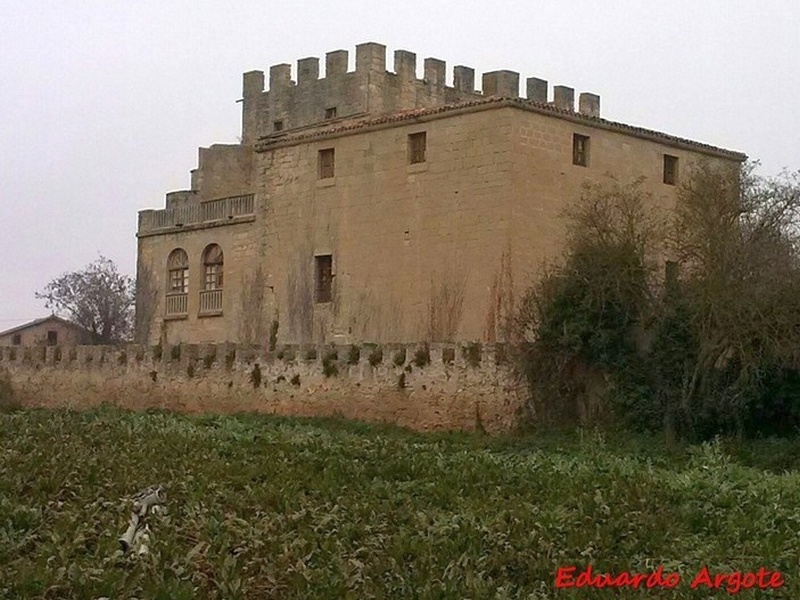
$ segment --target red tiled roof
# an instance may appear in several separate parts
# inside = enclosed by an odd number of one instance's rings
[[[410,109],[377,116],[367,116],[341,120],[334,124],[323,124],[288,130],[262,137],[256,145],[256,151],[265,151],[276,146],[288,145],[317,138],[344,135],[351,131],[458,111],[481,107],[490,108],[512,107],[548,115],[577,122],[582,122],[586,125],[619,132],[671,145],[683,147],[740,161],[746,160],[747,156],[742,153],[640,127],[612,121],[558,108],[548,103],[541,103],[519,98],[497,97],[489,97],[433,107]]]

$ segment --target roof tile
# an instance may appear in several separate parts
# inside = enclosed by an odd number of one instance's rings
[[[359,116],[349,120],[345,119],[335,124],[326,124],[298,129],[294,133],[290,130],[285,130],[279,133],[263,136],[256,145],[256,151],[265,151],[274,146],[282,145],[335,135],[388,123],[398,122],[460,110],[497,104],[497,108],[509,106],[576,121],[585,121],[588,126],[596,126],[658,141],[668,144],[686,146],[702,152],[710,153],[741,161],[747,158],[743,153],[636,126],[630,125],[559,108],[551,104],[532,101],[524,99],[503,97],[489,97],[432,107],[409,109],[378,116]]]

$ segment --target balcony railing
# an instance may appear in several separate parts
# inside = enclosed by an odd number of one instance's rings
[[[188,293],[178,293],[176,294],[170,294],[166,296],[166,316],[183,316],[188,314]]]
[[[222,312],[222,289],[217,289],[215,290],[206,290],[200,292],[200,301],[199,314],[217,314]]]
[[[254,215],[255,206],[253,194],[208,201],[197,204],[159,210],[148,210],[140,212],[139,233],[148,233],[164,229],[218,221],[222,221],[236,217]]]

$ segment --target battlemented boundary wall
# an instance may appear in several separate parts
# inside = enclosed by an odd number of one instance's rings
[[[17,398],[27,407],[64,407],[81,409],[106,404],[132,409],[160,408],[185,412],[233,413],[254,411],[291,416],[338,416],[355,420],[390,423],[419,430],[483,430],[494,433],[509,431],[516,427],[526,396],[523,385],[513,376],[505,345],[459,344],[407,344],[335,346],[285,346],[269,352],[262,348],[229,344],[146,346],[0,347],[0,369],[8,372]]]

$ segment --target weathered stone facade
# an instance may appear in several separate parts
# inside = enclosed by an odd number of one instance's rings
[[[73,345],[90,344],[93,339],[92,333],[81,327],[64,319],[51,315],[13,328],[5,331],[0,332],[0,346],[53,346],[61,344]]]
[[[502,340],[501,323],[545,259],[553,258],[563,245],[563,224],[559,216],[567,203],[579,197],[583,184],[613,175],[624,181],[642,177],[655,203],[668,210],[681,176],[699,159],[737,165],[745,155],[600,118],[600,97],[590,93],[580,93],[576,112],[574,90],[557,85],[549,102],[547,82],[536,78],[526,80],[527,98],[519,98],[519,74],[506,70],[482,75],[482,92],[476,92],[474,70],[455,66],[452,87],[445,84],[445,63],[436,59],[425,59],[423,80],[416,79],[416,56],[406,51],[395,51],[394,72],[386,72],[385,46],[364,43],[356,48],[356,71],[347,73],[347,52],[327,53],[325,78],[320,78],[318,58],[298,60],[297,82],[292,82],[289,64],[271,67],[267,92],[263,71],[244,74],[242,144],[201,149],[199,168],[192,173],[192,190],[168,194],[165,210],[140,212],[138,327],[140,342],[185,343],[238,342],[321,343]],[[223,265],[208,264],[209,245],[216,245],[224,255]],[[186,272],[174,260],[176,248],[186,251]]]

